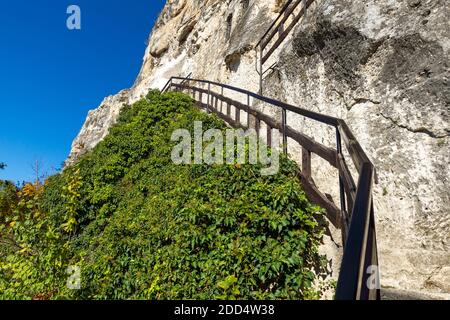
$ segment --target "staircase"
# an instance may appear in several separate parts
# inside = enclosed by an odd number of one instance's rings
[[[336,299],[381,299],[374,215],[372,195],[372,185],[375,181],[376,176],[374,167],[353,135],[347,125],[343,120],[318,115],[296,107],[297,111],[301,114],[336,128],[336,150],[332,150],[335,162],[326,157],[325,146],[315,145],[308,146],[310,140],[294,139],[302,145],[302,170],[301,179],[304,186],[311,199],[326,208],[330,221],[338,228],[342,229],[342,241],[345,247],[336,294]],[[314,0],[287,0],[280,13],[262,37],[255,47],[257,59],[257,71],[259,75],[259,95],[263,95],[263,78],[267,71],[264,66],[300,20],[304,16]],[[337,209],[333,202],[324,198],[322,193],[314,187],[310,171],[310,152],[314,152],[339,170],[340,203],[342,208]],[[355,180],[350,173],[342,152],[342,139],[359,173],[358,186],[355,185]],[[281,102],[275,104],[283,109],[282,129],[286,131],[286,112]],[[370,289],[368,282],[376,283],[376,289]],[[368,270],[376,270],[376,274],[369,275]]]
[[[365,153],[348,126],[343,120],[314,112],[291,105],[239,88],[206,80],[176,77],[172,77],[167,83],[164,90],[173,90],[187,93],[193,97],[199,108],[215,114],[231,126],[235,128],[249,129],[255,127],[258,137],[265,135],[268,147],[272,147],[273,130],[277,130],[282,137],[283,153],[289,153],[287,139],[290,138],[301,147],[301,167],[298,172],[299,178],[308,197],[327,211],[327,217],[334,226],[342,231],[342,238],[344,246],[344,253],[336,293],[336,299],[355,300],[371,300],[380,299],[377,246],[372,194],[372,187],[375,181],[375,168]],[[340,201],[340,209],[314,184],[311,169],[312,153],[325,160],[339,174]],[[317,142],[312,138],[287,125],[287,117],[288,111],[333,128],[335,130],[336,146],[331,148]],[[251,107],[257,103],[264,103],[281,111],[281,122]],[[345,148],[359,174],[356,180],[351,173],[342,154]]]
[[[260,89],[259,94],[263,95],[263,77],[266,72],[264,69],[264,65],[269,59],[278,47],[279,47],[302,17],[306,15],[307,10],[314,1],[315,0],[287,0],[280,13],[262,37],[255,47],[257,57],[256,61],[257,65],[256,69],[259,75],[259,83]]]

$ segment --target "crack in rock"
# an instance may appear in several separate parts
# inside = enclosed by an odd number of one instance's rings
[[[448,134],[439,135],[435,133],[424,127],[414,128],[408,127],[407,125],[401,124],[396,120],[391,117],[385,115],[381,112],[380,111],[379,115],[389,121],[396,126],[400,128],[405,129],[410,132],[415,133],[420,133],[425,134],[431,137],[432,138],[439,139],[443,138],[448,137],[450,136],[450,132],[446,133]]]
[[[352,97],[352,98],[350,99],[354,101],[350,104],[347,103],[345,97],[343,93],[335,89],[331,89],[339,95],[347,109],[349,111],[355,106],[359,104],[370,103],[377,105],[381,104],[381,102],[368,98],[361,97],[357,98]]]
[[[376,101],[369,98],[353,98],[353,102],[354,101],[348,108],[348,110],[350,110],[356,105],[366,103],[371,103],[377,105],[381,104],[381,102],[380,101]]]

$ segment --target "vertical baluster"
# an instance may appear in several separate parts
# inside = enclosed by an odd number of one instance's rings
[[[249,108],[250,110],[250,96],[251,95],[247,94],[247,128],[250,129],[250,113]]]
[[[284,107],[282,110],[282,131],[283,151],[286,155],[288,151],[287,148],[287,138],[286,129],[287,123],[286,114],[286,110]]]
[[[278,28],[278,37],[280,38],[282,35],[284,31],[284,23],[281,23]],[[286,10],[285,17],[287,12]]]
[[[302,147],[302,173],[303,175],[306,179],[311,180],[311,152],[308,150]]]
[[[224,89],[222,85],[221,88],[221,113],[223,113],[223,99],[222,101],[224,93]]]
[[[208,83],[208,93],[207,108],[209,114],[210,112],[210,107],[212,110],[212,105],[210,105],[211,91],[211,85],[212,84]]]
[[[260,138],[260,123],[261,125],[260,119],[259,119],[256,117],[254,117],[255,121],[255,129],[258,139]]]

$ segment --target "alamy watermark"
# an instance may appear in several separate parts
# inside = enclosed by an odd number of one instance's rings
[[[66,12],[69,16],[66,21],[66,25],[69,30],[81,30],[81,10],[79,6],[75,5],[70,5],[69,7],[68,5]]]
[[[79,266],[69,266],[66,271],[68,275],[67,282],[67,288],[68,288],[72,290],[80,290],[81,288],[81,270]]]
[[[209,129],[203,132],[203,123],[197,120],[194,124],[194,133],[192,138],[190,131],[186,129],[175,130],[172,135],[171,140],[174,142],[180,142],[172,149],[172,161],[176,164],[207,164],[211,165],[234,164],[260,164],[265,167],[261,169],[261,175],[266,176],[278,174],[279,169],[279,153],[277,150],[279,146],[279,133],[274,134],[271,151],[266,144],[259,139],[255,130],[250,128],[246,132],[242,129],[228,129],[224,132],[218,129]]]
[[[370,265],[369,267],[368,265],[366,272],[369,276],[366,281],[367,288],[371,290],[381,289],[380,278],[379,270],[379,266],[375,265]]]

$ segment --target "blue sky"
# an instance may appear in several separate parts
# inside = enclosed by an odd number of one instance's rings
[[[0,162],[4,162],[9,166],[0,172],[0,179],[20,181],[33,179],[32,163],[39,159],[45,170],[49,172],[60,167],[70,151],[71,143],[79,131],[89,110],[97,107],[105,96],[113,94],[132,85],[139,71],[144,53],[146,40],[166,0],[75,0],[71,1],[51,0],[14,0],[16,1],[0,1]],[[67,7],[73,3],[81,8],[81,30],[68,30],[66,26]]]

